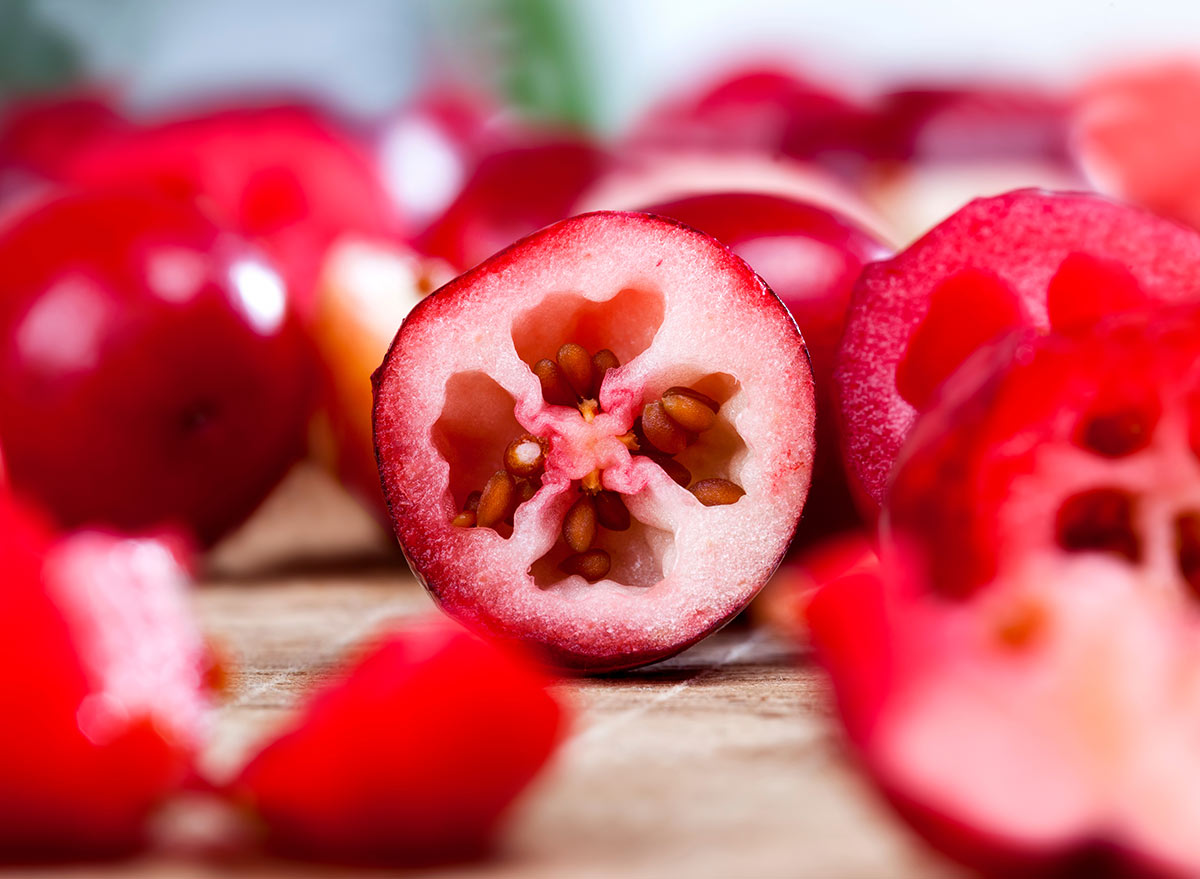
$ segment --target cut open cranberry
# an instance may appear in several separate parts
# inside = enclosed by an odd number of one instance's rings
[[[804,343],[782,304],[747,266],[713,239],[669,221],[643,214],[597,213],[566,220],[516,244],[423,301],[407,319],[377,377],[375,433],[382,478],[398,537],[414,568],[444,609],[460,619],[498,635],[535,642],[559,666],[596,671],[632,667],[676,653],[727,621],[755,595],[787,548],[807,492],[813,455],[813,387]]]
[[[1196,299],[1195,277],[1200,269],[1200,236],[1175,224],[1092,195],[1025,190],[970,203],[894,259],[866,267],[855,289],[838,358],[834,385],[849,475],[867,513],[874,509],[882,497],[893,462],[919,411],[929,406],[944,381],[980,346],[1020,327],[1078,330],[1111,311]]]

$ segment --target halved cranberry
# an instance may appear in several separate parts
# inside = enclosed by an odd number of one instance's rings
[[[596,213],[561,222],[507,249],[422,302],[405,322],[376,378],[375,435],[382,477],[398,537],[413,566],[445,611],[478,628],[535,643],[560,666],[595,671],[633,667],[677,652],[726,622],[756,594],[787,547],[807,493],[813,455],[813,388],[804,344],[784,306],[743,262],[708,236],[648,214]],[[539,474],[512,467],[535,456],[529,436],[545,449]]]
[[[1096,318],[1096,301],[1120,308],[1194,299],[1200,260],[1200,237],[1166,220],[1089,195],[1028,191],[972,202],[892,260],[868,266],[856,286],[836,367],[835,388],[850,478],[868,513],[881,499],[891,465],[919,410],[936,396],[937,387],[980,344],[1016,326],[1043,328],[1056,318],[1064,330]]]
[[[0,566],[5,576],[0,596],[0,736],[0,771],[5,795],[0,800],[0,858],[5,861],[118,854],[144,843],[147,819],[154,808],[192,776],[192,759],[207,735],[209,699],[205,686],[212,658],[186,604],[186,572],[170,544],[150,539],[120,539],[99,533],[80,533],[57,541],[49,537],[31,515],[6,497],[0,499]]]
[[[258,814],[268,845],[283,854],[343,862],[389,864],[421,864],[477,857],[489,847],[510,804],[541,768],[560,740],[565,724],[561,707],[546,688],[547,681],[521,657],[497,648],[444,621],[387,633],[336,680],[316,692],[288,731],[267,744],[243,769],[230,790]]]

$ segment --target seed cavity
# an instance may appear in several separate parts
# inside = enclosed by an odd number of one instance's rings
[[[1098,488],[1079,493],[1066,499],[1057,513],[1056,526],[1056,538],[1059,546],[1069,551],[1094,551],[1109,552],[1135,563],[1141,560],[1141,544],[1133,529],[1134,499],[1127,491],[1117,488]]]
[[[1190,590],[1193,598],[1200,599],[1200,511],[1190,511],[1178,515],[1175,520],[1175,532],[1177,557],[1180,573]]]
[[[591,496],[583,494],[572,505],[563,520],[562,535],[565,543],[575,553],[584,553],[592,547],[597,531],[597,511]]]
[[[504,465],[506,470],[515,477],[528,478],[540,475],[544,470],[546,454],[546,450],[542,440],[534,435],[526,433],[516,438],[509,444],[504,453]]]
[[[575,554],[567,557],[558,566],[559,570],[569,575],[579,575],[589,582],[596,582],[607,575],[611,567],[611,559],[608,552],[602,549],[591,549],[585,552]]]
[[[745,491],[739,486],[729,480],[721,478],[710,478],[697,481],[689,489],[696,498],[705,506],[717,506],[733,504],[745,495]]]
[[[1085,416],[1076,433],[1075,443],[1083,448],[1108,458],[1120,458],[1140,452],[1150,444],[1157,417],[1140,407],[1131,406]]]

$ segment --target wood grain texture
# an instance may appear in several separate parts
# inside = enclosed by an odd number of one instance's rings
[[[942,877],[960,874],[913,839],[859,777],[844,754],[822,677],[807,656],[755,630],[722,632],[679,656],[639,672],[560,683],[557,690],[576,709],[572,734],[551,767],[518,804],[494,860],[435,872],[437,876],[515,877]],[[295,475],[255,521],[214,555],[211,574],[196,594],[200,616],[234,670],[204,765],[217,776],[229,773],[267,737],[284,726],[296,701],[358,643],[392,622],[435,612],[428,598],[367,518],[309,472]],[[262,860],[209,863],[182,856],[156,855],[128,864],[28,872],[40,876],[294,876],[373,875]],[[168,837],[203,837],[204,811],[185,807],[167,820]]]

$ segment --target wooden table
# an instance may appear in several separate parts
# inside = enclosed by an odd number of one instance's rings
[[[634,673],[562,683],[557,689],[577,710],[572,734],[554,763],[517,806],[498,857],[485,863],[441,871],[437,875],[492,877],[941,877],[961,874],[914,839],[893,817],[845,758],[823,679],[807,655],[752,629],[729,629],[671,660]],[[196,596],[203,623],[236,667],[206,764],[215,773],[227,772],[286,720],[296,701],[348,648],[389,621],[434,612],[431,603],[373,523],[319,474],[303,469],[293,474],[255,519],[214,553],[211,573]],[[219,865],[157,854],[132,864],[43,871],[44,876],[328,876],[343,872],[264,860]]]

